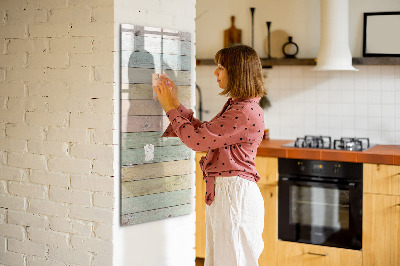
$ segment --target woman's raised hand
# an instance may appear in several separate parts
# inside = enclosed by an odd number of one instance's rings
[[[173,98],[170,87],[170,83],[165,78],[160,77],[159,82],[158,80],[157,86],[153,86],[153,89],[157,95],[158,100],[161,106],[167,114],[168,110],[175,109],[175,107],[173,102]]]
[[[178,99],[178,89],[175,83],[165,74],[161,74],[160,77],[161,80],[165,85],[166,81],[169,85],[171,90],[171,95],[174,107],[177,108],[179,107],[180,103]]]

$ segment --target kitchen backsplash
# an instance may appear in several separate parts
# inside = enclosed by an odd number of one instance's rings
[[[265,81],[269,99],[272,107],[264,111],[265,117],[265,126],[270,129],[270,137],[276,139],[292,139],[305,135],[326,135],[334,138],[347,137],[369,137],[371,142],[375,144],[400,144],[400,66],[376,66],[356,65],[358,72],[347,71],[317,72],[312,70],[313,66],[275,66],[271,69],[264,69],[266,77]],[[214,75],[215,66],[197,66],[196,83],[201,89],[202,95],[203,120],[210,120],[222,107],[226,101],[226,97],[218,95],[220,91]]]

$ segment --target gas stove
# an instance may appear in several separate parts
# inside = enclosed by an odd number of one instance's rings
[[[351,151],[363,151],[370,148],[371,146],[368,138],[359,138],[343,137],[339,139],[333,140],[333,143],[330,136],[319,136],[307,135],[303,137],[298,137],[295,142],[289,143],[282,146],[288,147],[305,148],[329,149]]]

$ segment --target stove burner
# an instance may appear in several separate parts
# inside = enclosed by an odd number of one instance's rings
[[[306,135],[305,137],[298,137],[295,142],[293,142],[283,145],[287,147],[308,148],[326,149],[330,149],[350,151],[363,151],[371,147],[370,143],[368,138],[355,138],[343,137],[332,142],[331,137],[327,136],[322,136],[318,135],[314,136],[310,135]]]
[[[336,149],[354,151],[362,151],[369,148],[370,146],[369,139],[367,138],[342,138],[339,140],[334,140],[334,143],[333,148]]]
[[[294,145],[295,147],[314,148],[318,148],[329,149],[331,146],[331,137],[325,136],[315,136],[307,135],[303,138],[297,138],[295,143]]]

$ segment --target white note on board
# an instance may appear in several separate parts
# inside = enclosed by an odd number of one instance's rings
[[[150,161],[154,159],[154,145],[150,144],[146,144],[144,147],[145,155],[145,161]]]

